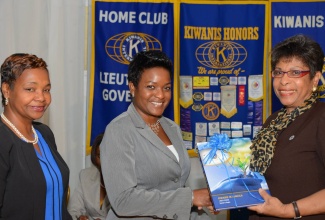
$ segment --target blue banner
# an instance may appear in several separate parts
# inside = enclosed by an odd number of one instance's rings
[[[161,3],[121,2],[111,2],[95,1],[93,7],[93,23],[92,64],[91,71],[89,111],[87,139],[87,145],[90,146],[93,140],[99,133],[104,132],[106,125],[117,116],[126,110],[131,101],[131,96],[128,88],[127,73],[129,63],[137,52],[145,50],[159,50],[163,51],[174,61],[174,18],[173,14],[174,6],[172,3]],[[173,99],[165,112],[165,116],[173,119]]]
[[[287,38],[297,34],[304,34],[312,38],[318,42],[321,46],[324,52],[325,50],[325,43],[324,39],[325,33],[324,23],[325,13],[325,2],[319,2],[306,1],[304,2],[271,2],[271,12],[272,25],[271,30],[272,36],[271,43],[273,48],[277,43],[282,41]],[[272,112],[279,110],[282,106],[279,100],[272,89]],[[321,78],[318,88],[320,92],[320,97],[323,102],[325,98],[325,82],[324,78]],[[323,77],[324,75],[324,68],[323,70]]]
[[[264,76],[266,45],[265,31],[267,30],[266,13],[266,3],[257,2],[233,3],[216,3],[197,4],[181,3],[180,8],[180,124],[183,134],[183,138],[188,149],[195,147],[196,143],[207,141],[214,133],[226,133],[230,138],[251,137],[260,129],[263,122],[265,98],[265,81]]]

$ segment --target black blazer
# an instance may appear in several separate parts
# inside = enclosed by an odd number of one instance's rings
[[[34,220],[45,220],[46,193],[46,183],[44,175],[33,146],[32,144],[24,142],[18,137],[0,120],[0,219],[13,220],[25,219]],[[72,219],[67,210],[66,199],[69,181],[69,168],[58,152],[53,134],[49,127],[41,123],[33,122],[33,127],[40,132],[48,144],[61,172],[64,189],[64,195],[62,207],[62,220]]]

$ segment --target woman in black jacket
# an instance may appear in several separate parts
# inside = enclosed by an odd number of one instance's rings
[[[5,60],[1,67],[1,83],[2,103],[4,107],[4,111],[1,115],[0,126],[0,219],[13,220],[25,219],[42,220],[61,220],[72,219],[67,211],[66,198],[68,189],[69,175],[69,169],[57,150],[53,133],[47,125],[33,121],[42,117],[51,102],[51,96],[50,92],[51,86],[47,65],[44,60],[34,55],[26,54],[13,54]]]

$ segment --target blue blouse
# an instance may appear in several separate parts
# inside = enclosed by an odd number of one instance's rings
[[[48,145],[38,130],[36,130],[39,139],[38,144],[40,148],[41,154],[35,150],[45,177],[47,189],[46,196],[46,201],[45,220],[62,220],[62,201],[64,192],[63,191],[63,186],[61,173],[59,168],[54,158]]]

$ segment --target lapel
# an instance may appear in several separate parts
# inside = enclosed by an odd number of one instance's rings
[[[26,163],[27,167],[24,167],[25,164],[21,167],[28,169],[31,174],[31,176],[35,176],[33,178],[43,181],[45,181],[45,179],[43,175],[39,175],[39,173],[43,173],[41,168],[33,146],[31,143],[27,143],[22,140],[8,127],[0,120],[0,124],[2,124],[5,129],[7,133],[7,137],[11,137],[13,144],[17,150],[17,154],[19,158],[15,158],[19,161],[21,160],[21,164],[22,163]],[[10,138],[8,141],[9,142]]]
[[[305,132],[306,131],[305,129],[308,125],[310,123],[315,119],[314,116],[315,115],[319,115],[320,113],[316,111],[319,110],[318,105],[319,107],[319,102],[316,102],[311,108],[301,115],[296,118],[287,128],[280,131],[278,139],[284,142],[286,144],[283,146],[288,146],[292,139],[290,138],[294,137],[298,137],[301,132]]]
[[[170,123],[166,118],[162,117],[161,121],[161,125],[163,128],[165,132],[171,141],[176,150],[179,155],[179,163],[181,163],[183,162],[184,154],[183,144],[182,140],[178,135],[179,129],[177,125],[175,124]],[[178,160],[175,157],[176,161]]]
[[[162,152],[167,156],[173,160],[178,164],[179,164],[175,156],[166,146],[160,139],[157,135],[153,133],[153,131],[149,128],[141,117],[137,112],[133,104],[134,103],[131,103],[127,111],[136,129],[139,133],[142,136],[146,139],[155,147]],[[179,144],[179,139],[177,136],[177,127],[166,120],[167,119],[163,117],[160,119],[160,123],[162,127],[171,141],[179,155],[180,161],[181,164],[181,159],[183,158],[183,154],[179,148],[181,146],[182,146],[180,142]]]
[[[32,144],[23,142],[24,141],[19,140],[20,149],[25,158],[26,163],[29,168],[30,173],[31,171],[31,176],[33,176],[33,179],[37,180],[44,183],[41,185],[45,184],[45,178],[41,167],[34,148]],[[17,143],[18,145],[18,140]]]

